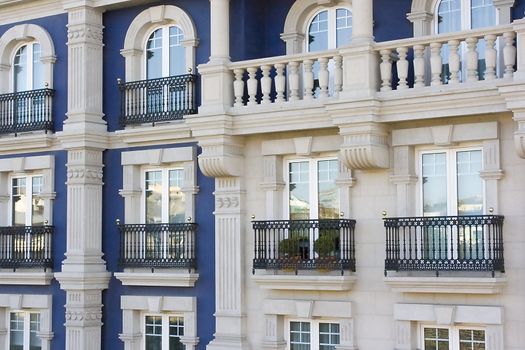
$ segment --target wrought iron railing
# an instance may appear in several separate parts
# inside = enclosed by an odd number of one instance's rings
[[[49,131],[53,131],[52,104],[52,98],[54,95],[54,90],[45,88],[45,89],[32,90],[5,94],[0,94],[0,134],[15,133],[40,130]]]
[[[493,275],[495,271],[504,272],[503,239],[503,234],[502,230],[504,217],[492,215],[474,216],[413,217],[395,218],[385,218],[384,223],[386,230],[386,249],[385,274],[389,271],[435,271],[437,275],[442,271],[491,271]]]
[[[333,220],[290,220],[268,221],[252,221],[255,235],[253,269],[296,270],[310,270],[315,269],[340,270],[342,274],[346,270],[355,271],[355,245],[354,234],[355,220],[341,219]]]
[[[196,269],[195,239],[196,223],[177,223],[175,224],[140,224],[118,225],[121,237],[120,252],[120,265],[124,268],[130,267],[165,268],[181,268]]]
[[[0,268],[13,268],[13,269],[26,267],[45,268],[53,268],[52,247],[52,237],[54,230],[54,226],[14,226],[10,227],[0,227]]]
[[[197,113],[195,94],[195,84],[198,76],[192,74],[188,74],[163,78],[146,80],[123,83],[119,80],[119,89],[121,93],[121,113],[120,122],[122,126],[134,124],[152,123],[182,119],[184,115],[195,114]]]

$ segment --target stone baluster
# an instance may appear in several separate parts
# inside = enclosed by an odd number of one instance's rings
[[[289,101],[295,101],[299,100],[299,72],[298,74],[299,63],[294,61],[295,62],[289,62],[289,73],[288,77],[289,81],[289,86],[290,92]]]
[[[466,38],[467,48],[467,82],[478,81],[478,56],[477,47],[478,39],[474,37]]]
[[[514,40],[516,36],[515,32],[507,32],[502,35],[505,41],[505,45],[503,50],[505,71],[504,74],[504,78],[512,78],[514,74],[514,67],[516,63],[516,53],[517,51],[514,45]]]
[[[313,71],[313,61],[311,60],[305,60],[303,61],[304,71],[304,98],[305,100],[309,100],[313,99],[314,76]]]
[[[442,62],[441,53],[442,43],[438,42],[434,42],[430,44],[431,52],[431,74],[432,76],[431,81],[431,85],[434,86],[438,85],[442,85],[441,77],[442,69]]]
[[[243,77],[245,70],[241,68],[234,70],[235,79],[234,84],[234,91],[235,101],[234,106],[237,107],[243,106],[244,85]]]
[[[415,75],[414,87],[416,88],[425,86],[425,62],[424,57],[425,45],[416,45],[413,47],[414,53],[414,62],[413,60],[414,68],[414,77]]]
[[[408,63],[407,57],[408,49],[405,47],[399,47],[401,48],[397,48],[398,58],[397,65],[397,69],[399,81],[397,89],[400,90],[408,89],[407,79],[408,75],[409,61]]]
[[[262,72],[261,85],[262,98],[261,103],[262,104],[267,104],[271,103],[270,97],[271,87],[272,80],[270,76],[271,66],[267,65],[264,65],[260,68]]]
[[[275,64],[276,75],[274,79],[276,92],[276,96],[275,103],[284,102],[284,94],[286,86],[286,78],[284,72],[285,64],[281,63],[277,63],[279,64]]]
[[[343,81],[342,56],[336,56],[332,59],[334,59],[334,94],[337,95],[342,91]]]
[[[249,78],[247,83],[249,99],[247,105],[251,106],[257,104],[256,96],[258,83],[256,78],[257,68],[255,67],[250,67],[248,68],[247,69]]]
[[[328,89],[329,81],[329,76],[328,65],[329,59],[326,57],[322,57],[318,59],[319,63],[319,77],[320,97],[324,98],[328,97],[329,93]]]
[[[486,43],[485,54],[485,62],[486,68],[484,76],[485,80],[492,80],[496,78],[497,51],[495,48],[495,43],[497,36],[493,34],[489,34],[484,37]]]
[[[380,70],[382,83],[380,91],[388,91],[392,90],[391,86],[392,68],[392,64],[390,54],[391,56],[391,49],[385,49],[380,51],[381,59],[382,61],[380,65]]]
[[[448,83],[451,84],[456,84],[460,82],[459,78],[460,62],[460,56],[458,50],[460,43],[458,40],[451,40],[448,42],[449,52],[449,58],[448,56],[449,63],[450,77]]]

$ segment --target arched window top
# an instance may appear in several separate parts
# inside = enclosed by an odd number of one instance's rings
[[[161,5],[144,10],[133,20],[127,32],[124,43],[124,47],[121,51],[126,61],[126,81],[152,79],[153,76],[157,77],[183,74],[187,73],[189,69],[193,70],[195,65],[195,48],[198,44],[195,26],[188,14],[178,7],[169,5]]]
[[[13,27],[6,31],[0,38],[0,93],[19,91],[43,88],[47,84],[51,89],[53,85],[52,65],[56,60],[54,46],[51,37],[42,27],[32,24],[21,24]]]
[[[435,12],[435,27],[436,33],[447,33],[470,29],[474,29],[497,25],[496,14],[496,8],[492,0],[440,0],[436,2]]]
[[[282,40],[286,42],[286,48],[287,54],[294,54],[306,51],[315,51],[342,46],[349,43],[351,36],[351,0],[297,0],[292,6],[288,14],[286,19],[283,33],[281,35]],[[327,25],[325,34],[323,27],[324,23]],[[312,39],[318,41],[314,44]],[[335,29],[339,26],[339,30]]]

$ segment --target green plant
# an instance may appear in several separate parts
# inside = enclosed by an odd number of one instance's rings
[[[280,241],[278,250],[281,257],[300,257],[304,258],[304,254],[305,246],[307,250],[308,243],[308,239],[302,237],[292,236],[294,237],[287,238]]]
[[[337,255],[339,248],[339,230],[333,231],[321,232],[318,239],[314,243],[314,251],[318,254],[320,258],[335,256]]]

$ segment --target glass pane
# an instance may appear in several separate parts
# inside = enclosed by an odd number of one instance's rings
[[[44,201],[41,195],[43,184],[43,179],[40,175],[32,178],[32,225],[44,225]]]
[[[15,92],[28,90],[29,88],[27,81],[27,69],[28,71],[27,62],[27,52],[28,50],[27,45],[23,46],[16,52],[14,60],[14,90]]]
[[[458,215],[479,215],[483,214],[483,183],[480,174],[479,176],[482,166],[482,155],[480,150],[475,151],[469,151],[457,152],[457,195],[458,201],[457,205],[458,209]]]
[[[496,9],[493,5],[493,0],[472,0],[471,7],[471,28],[475,29],[483,27],[492,26],[496,25]]]
[[[162,77],[162,62],[163,64],[162,55],[162,29],[156,29],[150,36],[147,42],[146,53],[146,59],[147,79],[153,79]]]
[[[184,335],[184,321],[183,317],[169,317],[169,350],[184,350],[185,346],[180,342],[180,337]]]
[[[424,328],[424,346],[425,344],[424,350],[449,350],[449,330],[441,328]]]
[[[32,89],[41,89],[45,87],[44,76],[44,72],[43,65],[41,61],[41,48],[40,44],[36,43],[33,46],[33,84]]]
[[[41,340],[38,336],[37,334],[40,330],[40,314],[32,313],[30,315],[30,350],[38,350],[42,349],[42,344]]]
[[[145,316],[145,346],[146,350],[162,350],[162,316]]]
[[[162,171],[146,171],[145,187],[146,207],[146,224],[158,223],[162,223]]]
[[[340,210],[339,211],[340,204],[338,187],[336,185],[335,181],[338,175],[338,160],[326,160],[318,162],[318,215],[319,219],[338,219]]]
[[[310,218],[310,197],[309,187],[310,183],[309,178],[309,162],[294,162],[289,164],[289,216],[290,220],[302,220]]]
[[[169,173],[169,223],[181,223],[185,222],[185,194],[181,190],[183,185],[184,177],[184,171],[181,169],[174,170],[170,170]]]
[[[23,350],[24,340],[24,313],[10,313],[10,345],[9,350]]]
[[[423,194],[423,216],[442,216],[447,215],[447,185],[446,162],[446,153],[436,153],[434,154],[424,154],[422,157],[422,172]]]
[[[349,10],[340,8],[336,10],[336,43],[337,47],[347,45],[351,42],[352,32],[352,15]]]
[[[326,50],[328,49],[328,11],[322,11],[315,16],[310,25],[308,32],[308,51],[311,52]]]
[[[185,49],[182,44],[182,42],[184,39],[184,35],[182,31],[179,27],[174,26],[169,28],[169,44],[170,50],[169,54],[170,70],[170,76],[181,75],[188,73],[186,68],[185,57]]]
[[[310,323],[306,322],[290,322],[290,350],[310,350]]]
[[[339,345],[340,341],[339,324],[331,323],[319,323],[319,349],[330,350],[335,350],[337,345]]]
[[[26,205],[27,205],[26,182],[26,178],[14,178],[12,181],[12,222],[13,226],[26,226],[26,216],[27,210]]]
[[[461,0],[442,0],[438,8],[438,34],[460,31],[461,29]]]

